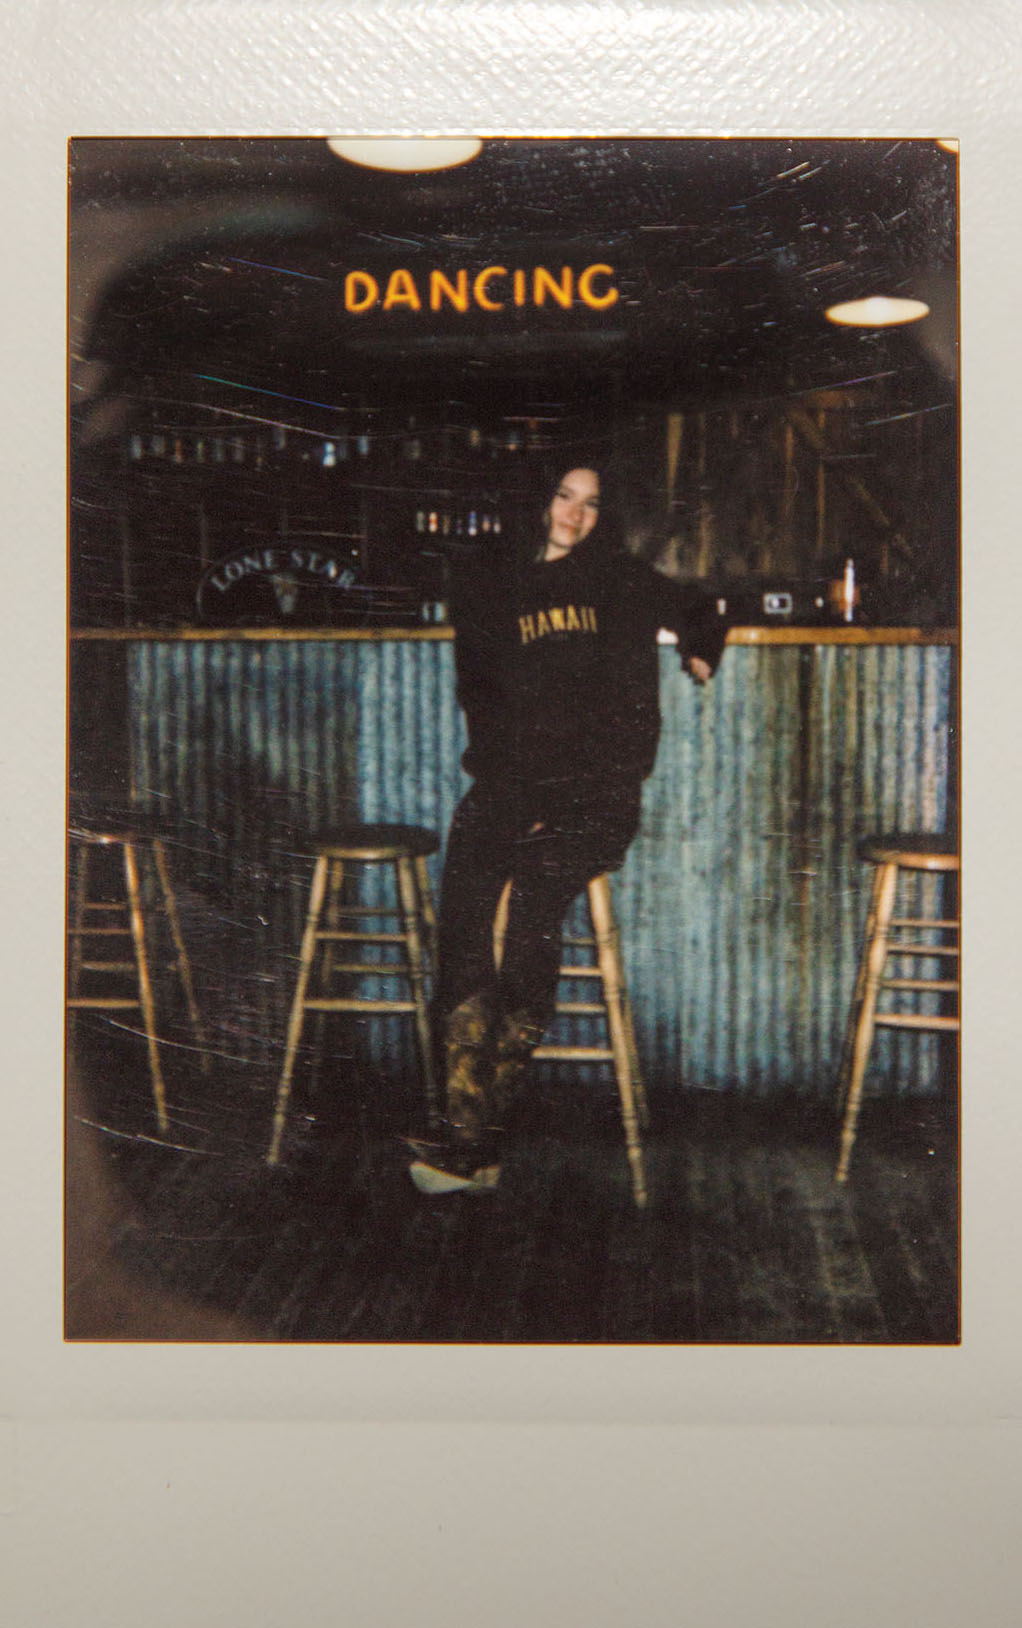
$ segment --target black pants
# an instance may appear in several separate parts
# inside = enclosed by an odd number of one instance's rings
[[[503,1011],[525,1010],[541,1028],[553,1017],[561,956],[562,924],[569,905],[595,875],[619,867],[639,827],[641,792],[639,782],[610,783],[556,791],[533,791],[477,780],[457,807],[449,835],[442,884],[439,927],[439,974],[435,1011],[441,1020],[470,996],[492,989]],[[493,922],[500,896],[509,878],[512,884],[502,963],[498,976],[493,957]]]

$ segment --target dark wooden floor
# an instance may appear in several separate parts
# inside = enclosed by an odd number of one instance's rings
[[[613,1086],[534,1081],[521,1107],[497,1193],[425,1200],[412,1189],[395,1132],[409,1127],[411,1104],[389,1101],[384,1081],[360,1081],[341,1063],[313,1096],[300,1092],[281,1167],[271,1171],[260,1158],[268,1137],[272,1084],[220,1067],[207,1080],[171,1054],[172,1133],[161,1145],[153,1128],[144,1054],[80,1018],[69,1073],[66,1333],[69,1339],[474,1342],[950,1343],[958,1338],[956,1132],[939,1104],[867,1105],[848,1188],[833,1185],[836,1126],[829,1109],[795,1098],[769,1104],[693,1092],[653,1093],[654,1126],[646,1138],[650,1202],[644,1213],[633,1207]]]

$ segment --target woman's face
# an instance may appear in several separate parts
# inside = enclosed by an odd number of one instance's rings
[[[600,484],[598,475],[592,469],[580,468],[568,471],[557,486],[549,508],[547,543],[561,550],[569,550],[591,533],[599,517]]]

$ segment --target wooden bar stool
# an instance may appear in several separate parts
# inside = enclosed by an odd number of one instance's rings
[[[638,1060],[631,1009],[624,976],[609,876],[603,873],[588,882],[586,893],[592,933],[564,938],[564,952],[581,951],[585,957],[595,954],[595,962],[575,954],[571,961],[562,961],[559,978],[599,981],[599,995],[591,1001],[557,1001],[556,1016],[596,1016],[604,1019],[608,1044],[601,1046],[542,1044],[531,1053],[536,1060],[567,1061],[612,1065],[615,1073],[635,1203],[640,1209],[646,1205],[647,1193],[641,1132],[649,1123],[648,1107]],[[498,968],[502,957],[511,888],[508,882],[501,897],[494,922],[494,958]]]
[[[68,832],[79,853],[71,900],[66,1008],[70,1010],[141,1011],[146,1039],[156,1118],[161,1135],[169,1129],[164,1079],[159,1052],[152,973],[152,960],[141,896],[141,857],[151,857],[175,952],[174,966],[182,987],[204,1074],[209,1072],[209,1057],[162,839],[146,829],[140,817],[95,824],[73,823]],[[90,891],[95,880],[91,860],[95,849],[120,850],[123,893],[103,900]],[[83,975],[96,974],[103,980],[130,978],[130,993],[82,993]],[[111,958],[111,940],[130,939],[133,959]],[[99,941],[109,947],[104,956]]]
[[[267,1163],[278,1163],[291,1091],[294,1067],[306,1013],[412,1014],[414,1021],[422,1078],[431,1124],[439,1117],[425,981],[436,964],[437,923],[425,860],[440,846],[435,832],[418,826],[380,825],[348,826],[318,844],[299,959],[298,976],[288,1025],[283,1066],[277,1092]],[[396,902],[373,906],[341,901],[345,874],[355,867],[390,866],[396,878]],[[362,998],[337,996],[329,992],[336,974],[403,980],[409,986],[410,998]],[[396,946],[402,958],[391,962],[361,960],[359,946]],[[321,994],[311,997],[308,992],[318,951]],[[350,945],[353,960],[335,960],[335,946]],[[380,930],[387,917],[400,923],[399,930]],[[319,925],[326,904],[326,928]]]
[[[929,835],[898,836],[870,838],[860,846],[860,858],[876,867],[863,947],[846,1033],[839,1082],[839,1104],[845,1106],[835,1180],[843,1184],[847,1179],[862,1098],[864,1078],[876,1027],[958,1032],[959,1015],[939,1015],[910,1010],[877,1010],[879,992],[889,990],[915,996],[926,993],[958,997],[959,917],[893,916],[899,872],[942,874],[959,872],[959,855],[946,837]],[[893,956],[954,962],[955,977],[884,977],[887,960]],[[921,942],[919,933],[948,935],[953,942]]]

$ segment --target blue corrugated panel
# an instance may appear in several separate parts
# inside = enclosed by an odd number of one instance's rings
[[[731,647],[712,686],[700,691],[682,675],[672,649],[660,652],[664,732],[656,769],[645,788],[643,829],[614,885],[640,1050],[646,1073],[660,1084],[765,1094],[785,1089],[827,1096],[833,1085],[872,875],[854,850],[871,831],[945,829],[953,695],[951,652],[941,647]],[[439,641],[227,641],[134,646],[131,670],[135,787],[140,798],[163,809],[176,828],[176,861],[210,911],[198,959],[224,1043],[272,1071],[279,1061],[316,835],[345,818],[423,824],[444,834],[466,781],[459,764],[465,736],[454,694],[452,646]],[[935,1080],[938,1041],[932,1035],[878,1034],[870,1077],[880,1090],[926,1092]],[[414,1069],[407,1022],[365,1025],[367,1051],[380,1068]],[[938,905],[941,883],[925,882],[927,907]],[[364,897],[383,899],[381,880]],[[438,887],[439,855],[430,872]]]

